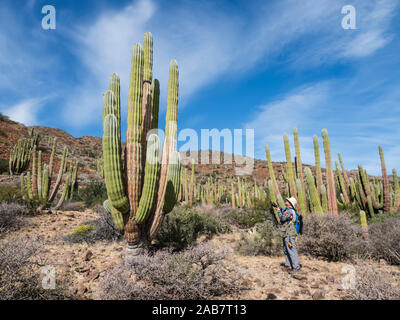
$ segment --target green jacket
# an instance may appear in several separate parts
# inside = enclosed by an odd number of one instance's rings
[[[284,208],[283,210],[279,210],[278,213],[280,220],[280,222],[278,226],[279,231],[282,237],[282,238],[290,236],[297,236],[297,232],[295,227],[296,211],[291,208]]]

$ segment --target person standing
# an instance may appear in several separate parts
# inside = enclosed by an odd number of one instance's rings
[[[285,267],[289,272],[298,271],[302,268],[299,263],[299,259],[295,241],[296,239],[297,233],[295,225],[296,219],[296,212],[295,207],[298,201],[293,197],[289,198],[285,199],[285,208],[276,207],[278,214],[280,222],[280,229],[282,233],[283,243],[283,249],[285,256]]]

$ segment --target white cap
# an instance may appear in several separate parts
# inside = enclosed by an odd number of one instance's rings
[[[287,201],[291,204],[294,209],[297,203],[297,200],[293,197],[289,197],[291,198],[286,198]]]

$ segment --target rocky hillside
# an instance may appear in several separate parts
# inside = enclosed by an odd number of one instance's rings
[[[49,138],[57,137],[57,155],[61,156],[64,145],[69,149],[69,159],[80,161],[80,173],[91,174],[96,174],[96,159],[102,158],[102,146],[100,137],[82,136],[84,137],[75,138],[64,130],[40,126],[29,127],[11,120],[3,116],[0,119],[0,158],[8,161],[11,148],[16,144],[21,137],[27,137],[29,128],[34,128],[35,132],[40,133],[40,141],[39,148],[42,152],[45,163],[48,163],[52,146],[49,142]],[[197,153],[197,161],[208,157],[210,164],[195,164],[195,175],[200,183],[204,182],[210,177],[223,181],[231,181],[235,176],[235,167],[243,167],[243,165],[236,165],[234,156],[223,152],[206,150]],[[243,176],[244,179],[253,181],[254,179],[261,184],[264,180],[269,178],[267,163],[265,160],[254,159],[254,169],[249,176]],[[285,167],[285,162],[273,162],[276,178],[284,189],[284,182],[282,172],[282,166]],[[181,158],[189,159],[183,167],[191,170],[190,159],[194,157],[189,152],[181,151]],[[224,164],[224,159],[233,159],[231,164]],[[348,172],[350,176],[354,176],[357,172],[352,170]],[[219,158],[221,164],[212,164]],[[237,160],[246,160],[246,157],[241,156]],[[314,166],[308,165],[304,165],[310,167],[314,173]],[[56,160],[56,171],[59,163]]]

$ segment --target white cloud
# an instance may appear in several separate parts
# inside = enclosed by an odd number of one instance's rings
[[[32,125],[39,125],[38,115],[45,99],[27,99],[9,108],[4,109],[3,113],[9,117],[13,120],[24,124],[29,126]]]

